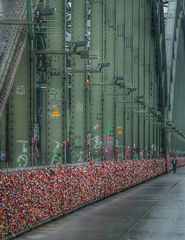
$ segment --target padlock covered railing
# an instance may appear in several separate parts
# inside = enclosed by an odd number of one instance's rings
[[[149,160],[107,161],[101,163],[89,162],[86,165],[65,167],[61,165],[61,166],[55,168],[37,169],[30,169],[26,171],[5,172],[0,172],[0,238],[10,238],[21,232],[29,229],[37,225],[45,222],[86,205],[104,198],[116,193],[165,173],[166,160],[162,159],[153,159]],[[185,158],[178,158],[178,166],[185,165]],[[170,169],[171,161],[169,158],[167,161],[168,168]]]

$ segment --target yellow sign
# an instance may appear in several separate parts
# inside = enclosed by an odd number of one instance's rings
[[[123,135],[123,129],[118,129],[117,132],[118,137],[119,136]]]
[[[53,109],[51,113],[52,118],[59,118],[61,115],[61,113],[59,109]]]

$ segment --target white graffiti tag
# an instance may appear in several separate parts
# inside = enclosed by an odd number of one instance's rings
[[[18,156],[17,161],[18,167],[26,167],[28,163],[28,158],[27,154],[28,150],[26,144],[28,144],[28,141],[24,140],[19,140],[16,142],[22,144],[22,153]]]
[[[77,156],[78,160],[76,161],[80,162],[83,162],[83,151],[81,150],[78,154],[78,158]]]
[[[92,128],[95,130],[97,130],[99,128],[99,124],[97,124]]]
[[[102,144],[102,141],[100,140],[100,136],[97,135],[93,138],[92,139],[94,143],[93,146],[96,150],[97,149],[101,148]]]
[[[56,145],[53,150],[51,161],[51,165],[54,165],[62,163],[61,153],[60,152],[60,148],[64,147],[63,146],[61,143],[56,141],[56,143],[55,141]]]

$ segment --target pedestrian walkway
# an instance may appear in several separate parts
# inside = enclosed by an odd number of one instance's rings
[[[178,169],[177,170],[176,174],[170,173],[159,177],[99,202],[91,205],[82,209],[36,229],[26,234],[16,238],[20,240],[38,240],[42,239],[45,240],[185,240],[185,167]]]

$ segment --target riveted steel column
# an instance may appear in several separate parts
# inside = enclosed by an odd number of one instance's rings
[[[10,167],[24,167],[32,165],[30,161],[31,157],[31,133],[30,131],[31,127],[30,104],[30,95],[29,72],[29,49],[27,44],[24,52],[17,72],[15,81],[9,100],[9,137],[8,135],[9,143],[9,153],[7,154],[10,162]]]
[[[177,18],[176,23],[176,29],[174,37],[173,53],[172,72],[172,76],[171,78],[172,80],[170,84],[171,86],[170,90],[171,90],[170,94],[172,99],[171,103],[171,107],[172,121],[175,127],[172,132],[171,139],[171,148],[173,149],[173,153],[178,156],[179,154],[180,156],[182,151],[183,153],[185,148],[184,145],[185,138],[180,136],[180,135],[181,134],[185,135],[184,118],[184,108],[182,107],[182,103],[184,100],[184,78],[185,74],[184,69],[184,61],[185,57],[184,50],[184,14],[181,13],[183,12],[177,12],[181,10],[177,8],[176,17]],[[182,4],[182,2],[177,2]]]
[[[152,138],[153,125],[150,126],[153,119],[152,114],[150,114],[151,102],[157,110],[157,87],[155,81],[156,77],[155,56],[156,47],[155,40],[151,33],[151,4],[149,1],[141,0],[139,1],[117,1],[117,10],[116,14],[117,30],[116,47],[117,45],[116,62],[116,72],[122,70],[126,80],[126,90],[123,90],[124,97],[118,96],[120,91],[117,91],[117,99],[118,104],[117,109],[120,109],[117,115],[121,115],[117,119],[123,115],[124,120],[122,123],[124,130],[124,141],[126,158],[129,158],[132,149],[132,157],[137,158],[139,153],[141,158],[148,156],[150,145],[154,141],[149,139]],[[139,97],[142,99],[139,103],[135,100]],[[131,18],[128,16],[134,16]],[[121,135],[120,137],[117,139],[121,139]],[[130,88],[131,92],[128,91]]]
[[[133,1],[125,0],[125,9],[124,7],[125,23],[124,27],[125,29],[125,50],[124,54],[125,60],[124,62],[125,66],[125,83],[129,85],[132,84],[133,76],[132,68],[133,40],[133,18],[129,16],[133,16]],[[125,101],[127,101],[126,105],[125,124],[125,147],[131,149],[132,145],[132,119],[133,115],[132,102],[132,97],[133,96],[129,95],[125,97]]]
[[[174,57],[175,76],[174,87],[173,92],[174,90],[173,106],[172,121],[177,129],[181,131],[183,133],[185,133],[184,118],[185,120],[185,112],[184,108],[182,105],[183,101],[184,103],[185,81],[184,83],[185,73],[184,65],[185,57],[185,48],[184,43],[185,39],[184,35],[184,31],[183,27],[185,27],[179,23],[179,28],[176,32],[176,41],[178,41],[174,44],[176,45]],[[174,154],[179,155],[181,151],[185,149],[184,145],[185,139],[181,138],[177,132],[173,130],[172,135],[172,139],[171,141],[172,147],[176,152]]]
[[[168,82],[167,80],[168,102],[168,113],[167,120],[172,123],[173,109],[174,93],[175,73],[174,75],[175,67],[174,67],[176,60],[175,62],[175,58],[176,54],[173,53],[176,52],[175,43],[176,36],[176,32],[178,28],[178,24],[179,22],[175,20],[178,16],[177,9],[177,5],[178,1],[169,1],[168,6],[168,10],[166,24],[166,37],[167,57],[167,76]],[[174,148],[176,147],[172,144],[172,140],[176,137],[175,136],[171,129],[168,126],[167,132],[168,130],[167,137],[167,142],[169,150],[169,152],[174,152]]]
[[[145,91],[144,80],[145,76],[144,75],[145,67],[144,62],[145,64],[145,57],[144,53],[145,45],[145,2],[144,0],[140,0],[140,7],[139,5],[140,13],[140,17],[139,21],[140,25],[140,35],[139,42],[140,40],[139,55],[139,90],[138,92],[139,96],[144,96],[145,98]],[[141,112],[141,114],[139,116],[139,129],[138,127],[139,132],[138,137],[139,137],[138,142],[139,146],[139,152],[142,152],[144,147],[145,142],[144,138],[145,134],[145,121],[144,119],[145,115],[144,110],[146,109],[142,109]],[[143,114],[142,112],[143,110]]]
[[[7,128],[8,124],[7,119],[6,111],[4,110],[0,119],[0,132],[1,136],[0,143],[0,168],[3,168],[8,166],[7,155],[6,143],[8,135]]]
[[[80,59],[79,56],[75,56],[72,59],[72,117],[71,122],[72,126],[71,130],[72,136],[72,157],[73,161],[81,161],[85,160],[85,73],[74,73],[74,69],[85,69],[85,64],[84,60]],[[85,36],[86,24],[86,20],[85,16],[86,10],[86,0],[73,0],[72,3],[72,41],[74,42],[83,41]]]
[[[32,11],[32,0],[27,0],[27,16],[28,20],[32,21],[32,16],[33,18],[32,14],[33,16]],[[31,25],[29,26],[28,27],[29,36],[32,37],[33,35],[33,29]]]
[[[145,89],[145,101],[146,105],[145,112],[146,110],[145,117],[145,135],[144,140],[145,138],[144,147],[144,157],[147,158],[148,158],[149,155],[148,155],[150,147],[150,125],[151,121],[150,116],[150,92],[150,41],[152,37],[151,34],[151,3],[148,1],[146,1],[145,6],[145,36],[144,34],[145,40],[145,48],[144,52],[145,58],[145,77],[144,81]]]
[[[47,146],[47,152],[43,155],[45,155],[45,159],[49,164],[54,165],[58,163],[64,163],[63,152],[64,130],[64,117],[65,113],[64,108],[64,92],[65,68],[64,55],[53,55],[55,54],[47,56],[47,111],[47,144],[43,138],[42,140]],[[65,49],[65,1],[58,1],[54,2],[51,2],[49,6],[55,9],[54,14],[46,18],[47,26],[47,41],[46,46],[50,49]],[[42,131],[44,135],[45,128],[43,125]]]
[[[125,10],[124,12],[125,6],[125,1],[119,0],[117,0],[116,3],[116,33],[115,31],[116,37],[115,58],[115,76],[121,76],[125,77],[125,47],[124,49],[125,41]],[[116,131],[118,142],[117,141],[118,153],[118,158],[124,159],[124,155],[123,146],[125,145],[124,141],[124,137],[126,132],[125,127],[125,122],[124,118],[125,114],[125,104],[124,102],[126,101],[123,88],[118,88],[117,86],[116,91],[116,99],[115,97],[116,103]]]
[[[105,62],[111,63],[110,67],[106,68],[104,71],[104,83],[114,83],[115,71],[115,29],[116,25],[115,24],[116,8],[115,1],[113,0],[106,0],[103,6],[105,10],[105,51],[104,55],[105,59]],[[114,100],[117,86],[113,86],[109,85],[111,86],[104,86],[103,88],[104,100],[104,123],[103,121],[104,128],[104,142],[105,160],[110,160],[114,158],[114,152],[115,130],[115,118],[116,112]]]
[[[149,82],[150,86],[149,91],[150,97],[149,101],[151,106],[151,108],[155,109],[156,107],[156,69],[156,62],[155,55],[156,57],[155,43],[155,39],[152,32],[152,23],[150,22],[151,29],[150,30],[151,37],[150,40],[150,60],[149,58],[150,64],[150,77]],[[154,156],[154,152],[156,148],[155,137],[155,130],[156,126],[155,123],[155,119],[153,115],[151,114],[149,115],[151,120],[150,125],[150,141],[149,139],[150,145],[150,151],[149,149],[150,155],[148,156],[152,157]],[[152,20],[152,15],[151,18]]]
[[[132,129],[133,135],[133,141],[132,146],[133,152],[132,157],[137,160],[138,156],[139,134],[138,127],[139,129],[139,123],[140,109],[141,111],[142,113],[142,109],[139,108],[141,107],[135,101],[136,98],[139,94],[139,55],[140,41],[139,36],[140,30],[140,2],[138,1],[133,1],[133,48],[133,87],[137,88],[136,89],[136,91],[133,95],[131,100],[133,109],[132,111],[133,113],[133,125]]]
[[[92,114],[91,108],[92,102],[92,90],[90,86],[89,85],[91,82],[91,78],[90,73],[86,73],[85,86],[85,152],[84,156],[85,159],[89,159],[92,158]],[[85,19],[86,28],[85,33],[85,38],[87,42],[87,45],[90,49],[91,43],[91,21],[92,7],[91,0],[86,0]],[[85,66],[86,68],[90,67],[91,61],[88,59],[86,59]]]
[[[103,94],[103,86],[95,86],[95,85],[91,87],[91,107],[92,119],[91,123],[92,139],[92,158],[98,161],[102,160],[102,151],[104,138],[103,134],[104,130],[103,120],[104,112],[104,106],[103,101],[104,103]],[[92,1],[92,5],[91,24],[92,22],[91,33],[92,36],[91,41],[91,45],[92,49],[97,50],[99,53],[99,59],[97,60],[93,60],[92,63],[92,68],[95,69],[97,68],[98,64],[104,62],[104,37],[105,39],[104,30],[104,4],[103,6],[104,1],[102,0],[94,0]],[[99,72],[101,73],[93,73],[92,76],[92,83],[96,83],[99,84],[103,83],[103,72]]]

